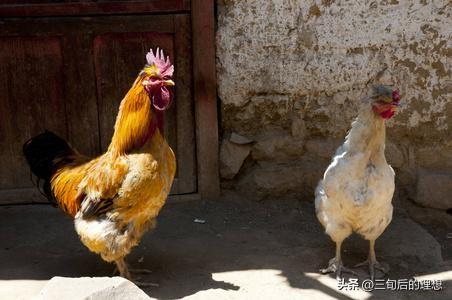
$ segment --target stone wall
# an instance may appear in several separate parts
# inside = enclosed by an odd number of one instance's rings
[[[439,1],[415,0],[360,1],[308,0],[219,0],[217,4],[217,70],[222,134],[221,149],[222,188],[233,189],[255,198],[294,196],[312,201],[314,190],[337,146],[341,144],[362,99],[372,85],[378,82],[393,85],[401,91],[402,103],[398,114],[388,122],[386,156],[396,171],[398,190],[424,205],[443,209],[452,207],[452,6],[448,0]]]

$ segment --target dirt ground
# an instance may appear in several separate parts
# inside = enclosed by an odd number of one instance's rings
[[[159,217],[159,224],[154,232],[148,233],[127,259],[131,267],[152,269],[152,274],[142,276],[139,280],[156,283],[160,286],[143,289],[152,297],[159,299],[324,299],[452,299],[452,263],[449,252],[451,240],[440,234],[435,237],[424,228],[413,221],[400,209],[396,210],[394,220],[377,243],[377,258],[391,266],[389,279],[433,279],[442,280],[442,291],[351,291],[339,290],[337,280],[332,276],[318,274],[319,268],[324,267],[334,252],[334,245],[324,233],[315,217],[313,203],[281,200],[258,202],[247,201],[231,194],[214,201],[203,201],[167,204]],[[83,247],[74,230],[71,220],[55,209],[47,205],[0,206],[0,299],[28,299],[37,294],[49,279],[55,276],[75,277],[90,276],[112,276],[113,265],[106,263]],[[368,244],[358,237],[352,237],[345,242],[343,256],[346,266],[352,266],[366,258]],[[360,281],[366,279],[366,269],[358,269]],[[205,220],[204,224],[194,222],[195,218]]]

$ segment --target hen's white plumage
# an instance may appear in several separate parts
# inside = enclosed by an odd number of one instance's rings
[[[352,123],[352,127],[343,145],[338,148],[332,161],[325,173],[316,190],[315,206],[318,219],[325,228],[326,232],[336,244],[336,257],[331,260],[328,268],[321,271],[326,272],[336,272],[339,277],[341,272],[348,271],[342,264],[340,250],[342,241],[353,232],[360,234],[366,239],[370,241],[370,249],[368,262],[372,279],[374,275],[374,268],[382,268],[375,259],[374,242],[382,233],[391,221],[393,209],[391,202],[394,191],[394,171],[386,161],[384,152],[385,148],[385,122],[383,118],[372,110],[372,103],[365,103],[362,108],[356,120]]]

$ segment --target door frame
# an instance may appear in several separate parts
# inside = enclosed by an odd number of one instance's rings
[[[214,15],[215,11],[214,0],[149,0],[147,1],[120,1],[95,3],[91,2],[39,4],[20,5],[16,4],[6,4],[0,5],[0,17],[45,17],[68,16],[119,15],[130,14],[190,14],[192,27],[192,55],[193,77],[193,89],[195,113],[197,173],[197,193],[182,195],[169,196],[177,201],[184,201],[194,199],[212,199],[218,197],[220,193],[219,168],[219,146],[215,55],[215,22]],[[5,191],[4,195],[0,195],[0,198],[13,197],[13,191]]]

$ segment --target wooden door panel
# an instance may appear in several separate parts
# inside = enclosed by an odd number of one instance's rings
[[[177,160],[178,164],[177,169],[178,188],[177,193],[182,194],[191,193],[197,190],[197,174],[195,122],[194,112],[193,79],[193,73],[192,60],[185,57],[191,57],[192,50],[191,43],[191,25],[190,18],[185,15],[180,15],[175,17],[174,23],[175,25],[175,34],[174,38],[175,42],[174,54],[175,60],[176,96],[175,100],[177,109],[176,118],[177,126],[170,127],[178,131],[173,133],[177,138]]]
[[[0,155],[0,201],[4,190],[31,187],[30,174],[21,153],[23,141],[47,128],[66,138],[81,153],[93,156],[104,150],[110,141],[120,102],[145,63],[145,55],[149,48],[162,47],[175,64],[176,93],[173,105],[166,114],[165,135],[176,154],[178,167],[172,194],[196,193],[196,174],[194,117],[192,87],[191,48],[191,25],[189,15],[179,15],[129,16],[115,16],[14,19],[4,19],[0,32]]]
[[[45,16],[65,16],[88,15],[106,15],[130,13],[135,13],[139,14],[148,13],[181,13],[190,11],[190,0],[115,0],[111,1],[77,0],[2,0],[0,3],[0,17]]]
[[[99,136],[98,109],[96,89],[96,80],[93,65],[93,61],[91,46],[92,43],[90,35],[75,35],[70,34],[61,36],[64,61],[64,68],[63,72],[65,97],[64,100],[66,108],[67,130],[67,141],[81,153],[85,155],[93,157],[99,154],[100,149]]]
[[[0,38],[0,165],[0,189],[8,189],[28,187],[32,185],[30,179],[30,172],[22,156],[22,144],[32,136],[41,132],[45,129],[51,130],[65,137],[67,132],[62,73],[63,67],[63,60],[61,48],[61,40],[56,37],[39,38],[21,37],[13,37],[11,38]]]

